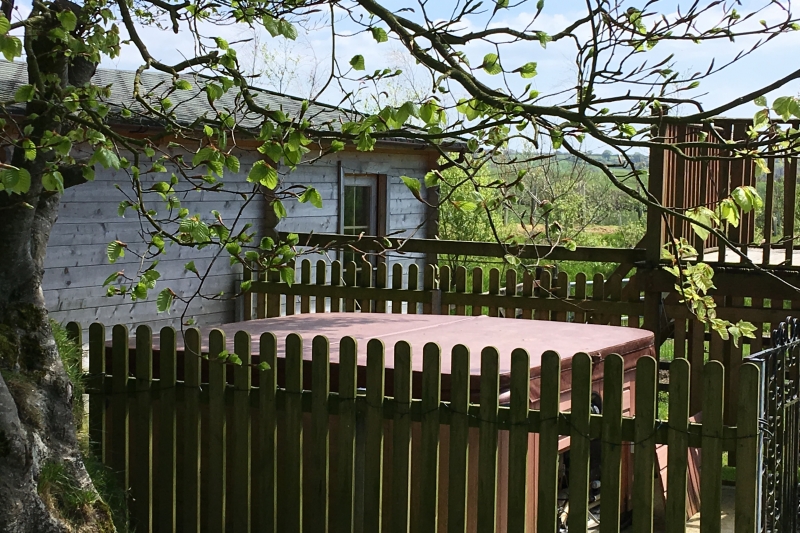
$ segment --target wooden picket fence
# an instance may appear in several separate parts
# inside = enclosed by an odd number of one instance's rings
[[[429,264],[422,269],[415,262],[408,265],[380,263],[376,266],[366,261],[361,264],[319,260],[314,264],[305,258],[296,267],[295,283],[290,285],[282,281],[278,272],[259,273],[247,269],[244,278],[252,282],[250,289],[244,293],[244,320],[314,312],[370,312],[385,313],[482,315],[611,324],[620,325],[624,321],[632,327],[639,327],[643,306],[635,276],[623,283],[623,276],[615,275],[606,280],[602,274],[597,274],[590,280],[581,272],[572,281],[564,271],[553,276],[550,270],[542,269],[537,279],[534,269],[519,275],[515,269],[507,269],[502,280],[500,269],[489,268],[486,284],[483,268],[477,267],[468,272],[464,266],[453,270],[448,266],[437,267]]]
[[[739,424],[734,427],[722,425],[724,368],[714,360],[703,368],[703,424],[689,422],[690,364],[683,358],[670,367],[669,421],[656,419],[657,362],[648,356],[638,359],[635,372],[635,417],[623,417],[623,358],[614,354],[603,359],[603,415],[590,414],[593,362],[587,354],[572,357],[571,385],[562,391],[561,359],[554,351],[543,354],[540,395],[533,410],[529,395],[530,364],[527,352],[519,348],[511,355],[510,404],[499,406],[498,352],[491,347],[481,351],[480,404],[470,404],[469,350],[461,345],[453,348],[448,398],[442,398],[441,352],[436,344],[425,345],[420,391],[412,387],[411,347],[404,340],[393,346],[392,397],[386,395],[385,347],[379,340],[368,342],[365,373],[358,372],[356,340],[343,338],[332,369],[328,339],[320,336],[313,338],[311,360],[303,360],[303,338],[289,334],[281,353],[275,336],[267,332],[258,339],[258,354],[251,355],[251,337],[245,332],[236,333],[233,346],[243,365],[223,364],[218,356],[227,348],[223,332],[211,329],[204,359],[199,329],[186,329],[181,350],[174,329],[162,328],[156,345],[149,327],[140,325],[135,334],[135,355],[130,358],[128,329],[114,325],[110,350],[103,324],[89,327],[89,433],[92,450],[118,474],[121,486],[129,488],[133,523],[137,532],[309,531],[426,532],[557,532],[559,438],[570,437],[569,532],[588,531],[590,441],[600,439],[603,457],[600,496],[601,532],[620,531],[621,466],[625,453],[633,452],[632,508],[633,532],[653,532],[655,446],[668,444],[666,532],[685,531],[688,448],[701,448],[702,466],[700,483],[702,531],[719,532],[722,453],[737,451],[735,532],[756,532],[757,469],[759,462],[759,369],[750,362],[740,368]],[[440,434],[447,428],[447,475],[440,477]],[[530,504],[530,471],[537,480],[536,501]],[[530,447],[530,436],[538,438],[536,465]],[[507,456],[504,472],[499,471],[498,454]],[[569,410],[562,409],[562,393],[569,393]],[[81,328],[73,323],[69,330],[79,337]],[[264,361],[270,370],[255,368]]]

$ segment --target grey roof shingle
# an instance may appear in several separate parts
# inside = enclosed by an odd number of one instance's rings
[[[108,119],[113,124],[159,127],[164,124],[147,112],[133,97],[135,72],[131,71],[98,68],[92,80],[97,86],[110,86],[111,94],[106,102],[112,107]],[[207,83],[209,79],[199,75],[185,75],[180,77],[192,85],[192,90],[177,90],[168,95],[173,105],[170,109],[176,122],[184,126],[203,124],[203,119],[214,120],[217,115],[205,92],[198,89],[198,82]],[[305,115],[316,131],[337,131],[341,124],[359,116],[358,112],[312,101]],[[232,115],[239,127],[256,132],[263,121],[262,116],[247,109],[239,92],[231,89],[213,104],[216,109]],[[12,62],[0,61],[0,101],[12,101],[18,88],[27,83],[27,70],[24,61]],[[271,110],[281,110],[291,118],[299,115],[303,99],[262,89],[254,89],[256,104]],[[155,103],[168,92],[172,85],[172,77],[164,73],[146,70],[141,76],[143,88],[148,91],[147,99]],[[387,141],[420,145],[421,141],[402,138],[388,139]],[[24,111],[24,106],[19,103],[6,107],[11,113]],[[124,108],[131,109],[133,116],[125,118],[119,112]]]

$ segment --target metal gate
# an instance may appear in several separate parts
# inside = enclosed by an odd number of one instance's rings
[[[758,530],[763,533],[800,533],[800,438],[800,325],[797,319],[788,319],[772,332],[772,347],[746,358],[760,366],[763,378],[761,396],[762,421],[765,427],[761,458],[760,503],[760,518]]]

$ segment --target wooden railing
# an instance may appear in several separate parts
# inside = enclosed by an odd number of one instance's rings
[[[292,334],[282,343],[268,332],[260,337],[258,354],[251,355],[251,337],[242,331],[235,335],[234,349],[243,364],[226,366],[219,358],[227,343],[221,330],[210,330],[207,353],[201,359],[201,332],[188,328],[179,352],[176,331],[163,328],[156,347],[149,326],[137,327],[135,361],[129,360],[129,334],[125,326],[114,326],[110,361],[106,357],[104,326],[95,323],[89,330],[89,433],[92,450],[115,471],[123,487],[130,487],[132,518],[136,531],[232,532],[354,531],[354,523],[366,531],[494,531],[513,532],[556,531],[566,503],[559,499],[559,442],[569,436],[569,531],[587,531],[592,442],[603,449],[599,505],[603,531],[620,531],[620,504],[627,479],[620,476],[623,462],[630,461],[633,531],[653,532],[654,500],[664,494],[654,490],[656,448],[668,444],[667,487],[664,518],[667,531],[681,531],[687,515],[687,470],[690,448],[701,448],[703,468],[700,473],[701,513],[711,532],[719,531],[722,452],[737,451],[735,531],[755,533],[759,442],[759,369],[749,362],[740,368],[739,422],[736,427],[722,425],[724,369],[718,361],[706,363],[703,374],[703,424],[692,423],[689,416],[690,364],[679,360],[670,369],[669,421],[656,419],[657,362],[647,356],[639,358],[631,387],[633,417],[623,416],[623,386],[628,379],[621,356],[611,355],[603,359],[602,415],[590,414],[593,379],[592,359],[584,353],[571,357],[570,390],[562,390],[561,358],[552,351],[542,355],[540,396],[529,398],[530,360],[524,349],[512,352],[509,404],[499,406],[498,351],[488,347],[481,352],[480,404],[470,404],[469,351],[457,345],[451,354],[441,354],[434,343],[424,347],[421,394],[413,395],[410,344],[400,341],[393,347],[392,396],[385,394],[387,351],[379,340],[368,342],[365,373],[357,372],[356,340],[345,337],[335,355],[336,373],[325,337],[314,337],[311,364],[303,359],[302,337]],[[442,357],[452,357],[448,397],[442,397]],[[267,363],[269,370],[257,370],[258,363]],[[80,326],[69,329],[79,336]]]

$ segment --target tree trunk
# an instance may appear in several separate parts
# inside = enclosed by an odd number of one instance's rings
[[[15,148],[11,163],[31,173],[31,189],[23,196],[0,192],[0,336],[0,531],[12,533],[87,532],[114,531],[109,509],[96,494],[81,458],[72,411],[72,387],[61,362],[50,327],[42,289],[44,258],[50,231],[57,218],[60,194],[44,190],[42,183],[43,171],[52,154],[40,149],[33,161],[27,161],[21,149]],[[93,65],[71,63],[45,38],[47,26],[33,29],[28,56],[30,80],[42,75],[57,74],[61,86],[88,83],[94,70]],[[36,143],[46,131],[59,131],[66,126],[59,118],[63,110],[54,111],[46,93],[27,105],[27,117],[18,122],[32,127],[28,137]],[[59,473],[57,482],[74,494],[82,493],[81,503],[48,492],[44,486],[42,472]],[[32,66],[30,57],[37,60]]]

